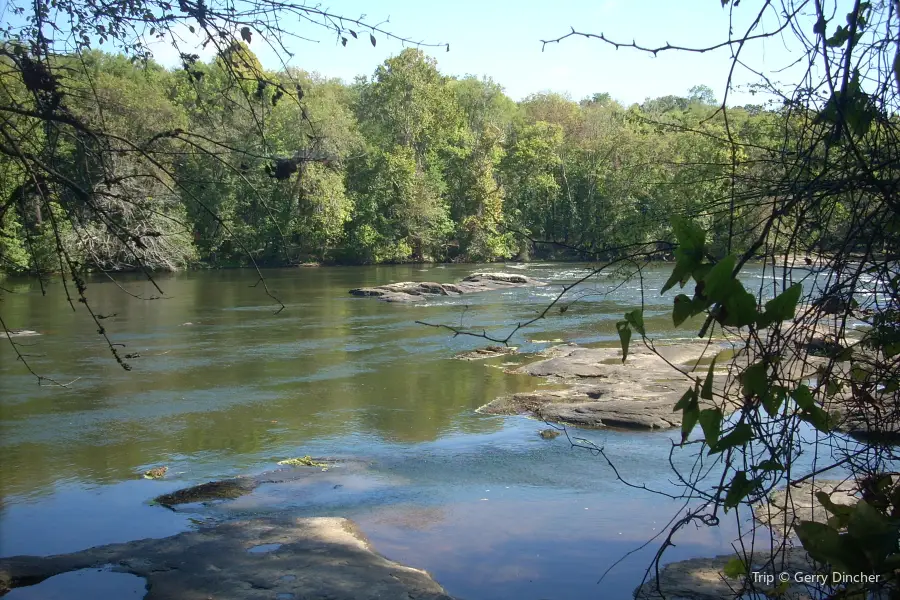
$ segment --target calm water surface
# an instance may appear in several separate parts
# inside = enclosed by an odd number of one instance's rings
[[[204,521],[259,514],[348,516],[358,522],[382,554],[428,571],[452,594],[467,599],[629,597],[655,546],[630,558],[598,586],[597,579],[612,562],[663,529],[678,506],[620,484],[604,461],[559,439],[548,443],[535,434],[543,425],[527,418],[483,416],[474,409],[502,394],[537,388],[541,380],[505,374],[500,361],[474,362],[452,360],[453,354],[485,343],[414,324],[419,320],[499,330],[535,315],[584,265],[485,266],[528,274],[555,284],[405,305],[349,296],[349,288],[407,280],[452,282],[478,269],[472,266],[404,266],[274,270],[265,273],[268,283],[288,307],[277,315],[250,271],[196,272],[159,277],[164,298],[146,301],[127,295],[153,296],[153,287],[135,277],[91,282],[87,293],[96,312],[112,316],[104,321],[113,341],[136,355],[131,373],[118,367],[81,307],[73,314],[58,283],[43,298],[36,284],[5,282],[18,293],[4,297],[3,315],[9,327],[35,329],[44,335],[18,339],[36,371],[72,385],[65,389],[41,386],[20,366],[7,344],[0,344],[0,555],[61,553],[104,543],[170,535]],[[520,333],[514,341],[524,351],[541,350],[549,340],[616,343],[615,322],[640,300],[638,281],[603,279],[578,288],[572,308]],[[198,507],[175,513],[147,502],[160,493],[230,475],[271,470],[281,458],[306,455],[365,459],[367,469],[342,471],[339,467],[301,484],[263,486],[251,495],[226,504]],[[670,433],[579,432],[604,447],[630,479],[663,488],[669,486]],[[668,560],[727,552],[735,536],[733,524],[684,532]],[[645,298],[647,327],[667,337],[689,337],[691,329],[673,330],[665,303],[653,291]],[[664,265],[645,271],[646,288],[658,290],[672,268]],[[159,482],[138,479],[143,469],[168,464],[168,476]]]

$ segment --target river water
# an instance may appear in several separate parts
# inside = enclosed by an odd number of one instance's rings
[[[630,557],[597,586],[600,575],[614,561],[660,532],[679,507],[663,498],[624,486],[603,459],[558,439],[545,442],[536,433],[546,426],[528,418],[481,415],[475,409],[500,395],[539,387],[540,379],[507,374],[499,366],[510,358],[465,362],[451,357],[486,342],[415,324],[419,320],[500,331],[535,315],[566,283],[584,274],[584,264],[485,265],[484,270],[519,272],[554,284],[402,305],[349,296],[349,288],[408,280],[455,282],[479,267],[419,265],[273,270],[264,273],[270,287],[287,307],[278,314],[250,271],[191,272],[158,277],[164,298],[148,301],[155,289],[135,276],[90,282],[87,295],[95,312],[111,316],[102,322],[124,354],[138,354],[129,373],[118,367],[81,305],[73,313],[58,282],[43,297],[36,283],[9,281],[1,312],[8,327],[34,329],[43,335],[18,339],[34,371],[70,385],[66,388],[39,386],[4,342],[0,351],[0,555],[62,553],[106,543],[171,535],[205,521],[258,514],[339,515],[355,519],[381,554],[427,571],[453,595],[466,599],[625,598],[642,577],[656,543]],[[513,341],[523,351],[538,351],[552,341],[617,344],[615,321],[641,301],[639,281],[605,277],[575,289],[571,307],[519,333]],[[361,459],[369,466],[349,474],[333,468],[312,486],[265,486],[235,502],[173,512],[147,502],[159,494],[214,479],[275,469],[277,460],[304,455]],[[674,433],[582,431],[577,434],[603,447],[629,479],[660,488],[671,486],[668,455]],[[669,315],[671,295],[661,300],[657,292],[672,268],[661,264],[644,271],[647,328],[664,337],[689,337],[691,328],[673,329]],[[736,529],[725,522],[719,528],[683,530],[666,561],[728,552]],[[139,478],[142,470],[168,464],[167,478],[156,482]]]

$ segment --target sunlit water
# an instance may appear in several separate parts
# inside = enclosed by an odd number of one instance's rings
[[[484,267],[527,274],[554,284],[402,305],[349,296],[349,288],[407,280],[453,282],[479,268],[471,266],[407,266],[275,270],[264,273],[269,286],[287,306],[280,314],[249,271],[199,272],[158,277],[164,299],[136,300],[108,281],[96,280],[87,289],[95,313],[112,316],[102,322],[123,354],[138,354],[129,373],[117,366],[81,306],[74,314],[57,282],[43,298],[37,285],[7,281],[2,313],[8,327],[39,330],[42,336],[18,339],[34,370],[70,387],[42,387],[21,367],[7,343],[0,345],[0,555],[62,553],[106,543],[170,535],[204,521],[252,515],[336,515],[354,518],[383,555],[428,571],[452,594],[467,599],[627,597],[644,573],[656,544],[632,556],[597,585],[598,578],[612,562],[658,533],[678,510],[678,504],[623,485],[603,459],[570,446],[563,437],[548,442],[535,435],[544,425],[526,418],[485,416],[474,410],[500,395],[538,387],[541,380],[507,374],[500,367],[505,358],[482,362],[453,361],[452,355],[486,342],[415,324],[416,320],[502,332],[536,315],[568,283],[584,274],[583,265],[534,264]],[[574,289],[571,307],[520,332],[512,341],[523,351],[541,350],[548,340],[616,343],[615,321],[641,301],[640,281],[602,278]],[[367,469],[336,469],[287,485],[264,485],[248,496],[223,504],[190,507],[176,513],[146,502],[156,495],[213,479],[272,470],[280,459],[305,454],[366,460]],[[668,457],[674,434],[607,431],[578,432],[604,449],[628,480],[671,491]],[[691,337],[690,323],[675,331],[670,323],[671,298],[657,294],[672,268],[663,264],[644,271],[646,327],[662,338]],[[730,520],[717,528],[683,530],[665,561],[728,552],[737,528]],[[153,287],[130,275],[119,282],[131,294],[153,296]],[[168,464],[168,476],[159,482],[140,479],[142,470]]]

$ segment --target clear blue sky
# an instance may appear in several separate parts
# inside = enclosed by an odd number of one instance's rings
[[[437,58],[442,73],[487,75],[504,86],[511,98],[519,100],[532,93],[549,90],[568,94],[576,100],[597,92],[607,92],[625,104],[668,94],[684,95],[695,84],[709,85],[721,100],[730,62],[727,48],[707,55],[672,52],[654,57],[631,49],[616,50],[600,41],[572,38],[541,50],[541,39],[556,38],[574,28],[628,41],[634,39],[645,45],[661,45],[666,42],[679,45],[702,46],[724,41],[728,32],[728,13],[719,0],[560,0],[553,2],[526,0],[464,0],[436,1],[386,0],[375,3],[358,0],[334,0],[331,11],[353,17],[365,14],[373,23],[389,18],[388,28],[397,34],[431,42],[450,42],[449,54],[440,49],[426,50]],[[402,44],[379,37],[377,47],[373,48],[364,35],[342,47],[331,35],[312,26],[298,27],[295,32],[319,39],[319,43],[292,42],[291,49],[296,53],[290,65],[350,81],[357,75],[371,75],[379,63],[402,50]],[[756,66],[765,65],[770,71],[788,64],[791,54],[782,39],[757,42],[745,55]],[[758,3],[747,1],[736,9],[736,35],[754,17]],[[278,68],[278,58],[256,38],[251,46],[267,68]],[[157,58],[164,63],[175,64],[172,53],[160,48]],[[732,104],[754,101],[747,93],[735,95]],[[756,80],[748,72],[737,72],[737,81]]]

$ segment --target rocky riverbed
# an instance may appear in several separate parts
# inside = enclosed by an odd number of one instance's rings
[[[511,288],[544,285],[543,282],[521,274],[499,273],[475,273],[456,283],[417,282],[405,281],[378,286],[351,289],[349,293],[356,296],[373,297],[389,302],[416,302],[432,298],[446,296],[454,297],[466,294]]]

